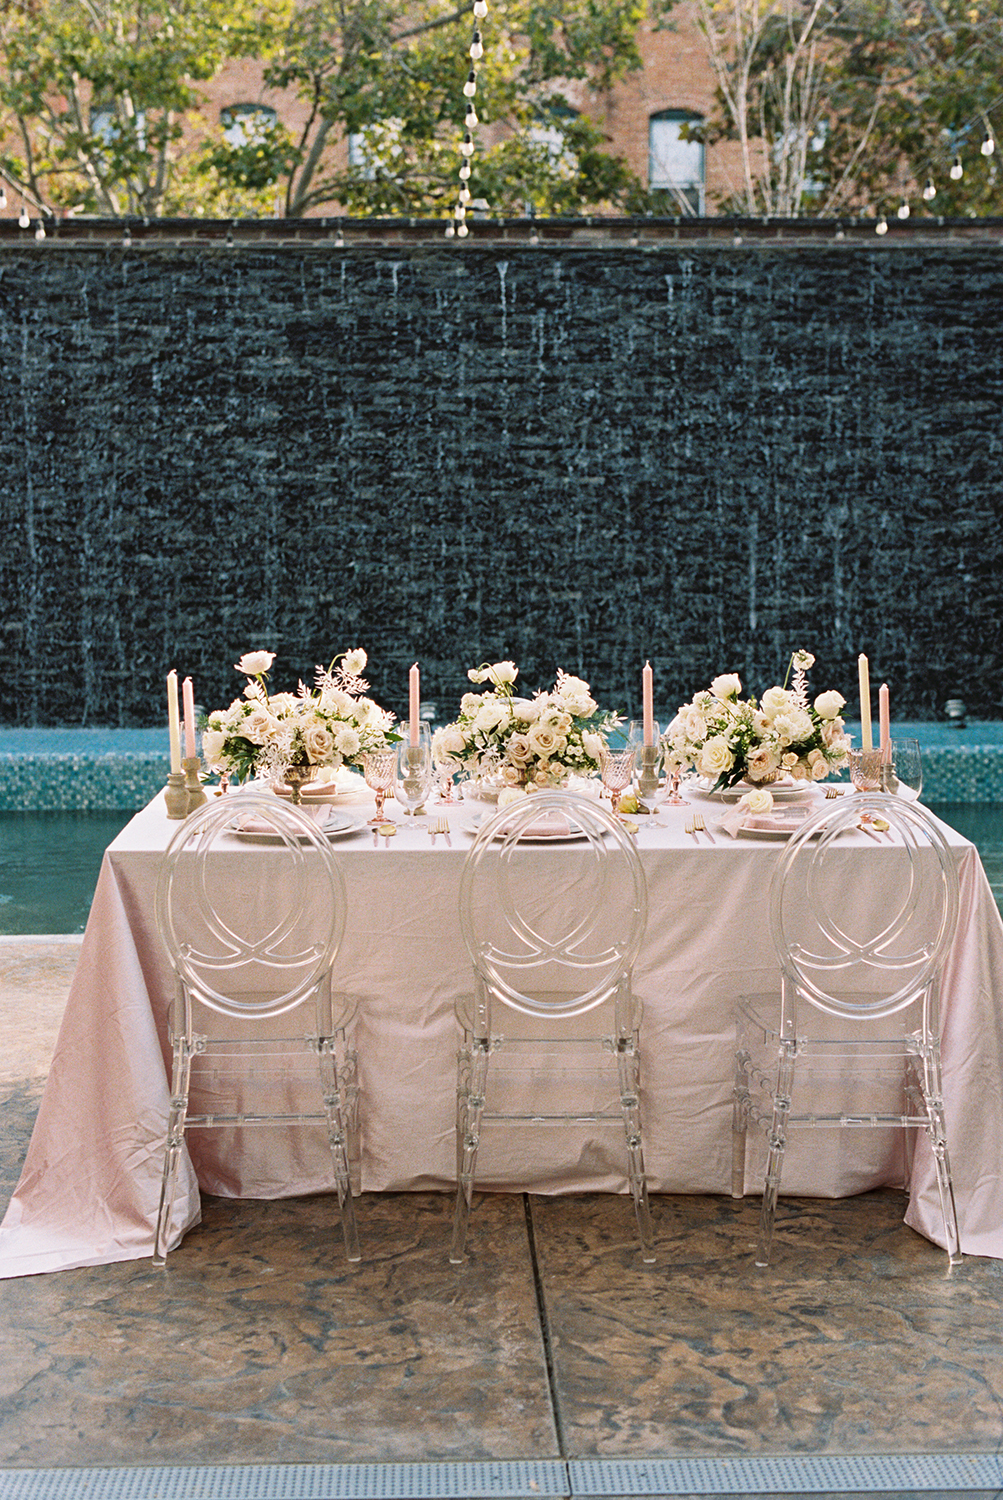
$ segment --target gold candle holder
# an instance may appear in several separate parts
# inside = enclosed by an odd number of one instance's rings
[[[182,820],[188,815],[188,794],[185,775],[181,772],[169,772],[164,795],[168,819]]]
[[[182,758],[182,765],[185,776],[185,784],[188,800],[187,812],[191,812],[206,803],[207,797],[199,777],[200,759],[196,756]]]

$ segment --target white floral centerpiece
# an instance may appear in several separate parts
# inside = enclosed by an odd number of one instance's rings
[[[243,696],[233,701],[227,709],[209,712],[202,736],[202,753],[209,768],[241,782],[252,776],[277,778],[290,766],[332,767],[361,764],[364,755],[400,738],[392,730],[393,716],[365,695],[369,685],[360,677],[368,659],[364,650],[358,649],[336,655],[327,669],[318,666],[313,689],[300,682],[297,692],[269,693],[268,675],[276,653],[261,650],[244,654],[234,668],[248,677]]]
[[[728,788],[743,780],[762,788],[784,776],[803,782],[820,781],[847,763],[850,745],[840,713],[845,701],[837,691],[823,692],[809,703],[806,674],[815,661],[812,654],[802,649],[793,653],[784,686],[771,687],[759,698],[740,699],[742,684],[736,674],[719,675],[710,686],[681,707],[662,739],[667,765],[681,769],[691,766],[713,783],[712,791]],[[787,687],[793,669],[793,682]]]
[[[616,713],[599,709],[587,682],[558,670],[555,688],[547,692],[539,691],[531,698],[517,697],[513,689],[519,670],[510,660],[470,669],[467,676],[476,684],[489,684],[485,692],[463,694],[458,717],[433,735],[433,754],[437,764],[453,774],[462,770],[508,788],[530,790],[561,785],[571,773],[589,776],[599,768],[603,746],[611,730],[622,721]]]

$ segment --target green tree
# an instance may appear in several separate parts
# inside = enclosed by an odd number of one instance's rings
[[[0,122],[3,132],[0,166],[9,183],[21,188],[33,204],[117,215],[186,212],[204,191],[203,168],[191,138],[191,122],[201,98],[199,84],[213,77],[228,57],[243,55],[254,16],[245,0],[172,0],[169,8],[149,10],[141,0],[16,0],[0,9]]]
[[[730,139],[740,143],[741,179],[721,197],[719,206],[731,212],[781,215],[895,209],[906,199],[913,210],[944,214],[1003,212],[996,154],[982,155],[983,138],[993,140],[1003,109],[1003,0],[697,0],[697,13],[717,82],[717,111],[704,130],[707,141]]]

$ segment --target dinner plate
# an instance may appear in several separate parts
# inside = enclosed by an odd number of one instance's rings
[[[551,833],[540,831],[525,834],[520,838],[521,843],[545,844],[556,843],[571,843],[584,841],[588,836],[581,826],[576,824],[572,824],[566,829],[558,829]],[[479,829],[483,821],[483,817],[478,816],[471,825],[474,830]],[[499,830],[495,837],[502,837],[505,830]]]
[[[327,839],[338,838],[357,831],[362,825],[355,820],[333,813],[323,824],[318,823],[317,832]],[[278,833],[261,830],[247,830],[234,826],[230,830],[234,836],[244,842],[271,844],[282,843],[282,838]],[[295,838],[301,842],[309,842],[309,835],[302,833],[296,833]]]
[[[794,801],[811,798],[813,794],[814,783],[798,783],[791,782],[771,785],[761,788],[770,792],[775,802],[784,801]],[[738,785],[717,791],[711,791],[711,784],[698,782],[687,784],[687,790],[716,801],[738,801],[744,795],[754,789],[748,785]]]

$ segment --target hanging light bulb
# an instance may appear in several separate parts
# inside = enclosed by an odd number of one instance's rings
[[[950,169],[950,174],[951,179],[956,181],[961,179],[963,175],[963,167],[960,156],[956,155]]]
[[[879,219],[876,225],[876,233],[881,236],[886,235],[888,231],[888,225],[887,220],[883,214]]]
[[[446,238],[454,238],[456,233],[454,224],[451,219],[444,232]]]
[[[474,127],[480,122],[472,104],[468,108],[465,117],[465,124],[469,129]]]
[[[473,7],[473,15],[478,19],[482,19],[488,14],[488,6],[485,0],[475,0]]]
[[[984,136],[981,147],[981,152],[983,156],[988,157],[994,153],[995,147],[995,141],[991,131],[987,130]]]
[[[462,222],[466,216],[466,208],[464,202],[458,202],[454,209],[454,217],[458,222]]]
[[[910,207],[907,200],[904,196],[896,214],[900,220],[905,220],[909,218],[910,214]]]
[[[2,185],[0,185],[0,210],[6,209],[8,202],[6,193]]]
[[[461,188],[461,189],[458,195],[459,203],[465,205],[471,201],[471,195],[469,189],[465,186]]]
[[[41,220],[39,220],[36,227],[34,235],[35,240],[38,242],[44,241],[46,237],[46,232]]]
[[[472,40],[469,51],[470,58],[476,61],[483,57],[484,51],[480,30],[479,29],[474,31]]]
[[[469,180],[472,174],[470,165],[465,161],[459,170],[459,177],[461,181],[465,182]]]
[[[463,238],[469,234],[469,230],[466,224],[462,222],[458,224],[456,231],[458,237]]]
[[[19,227],[26,230],[30,224],[30,220],[26,206],[22,198],[21,210],[18,220]]]
[[[474,144],[468,131],[465,137],[459,148],[462,155],[467,158],[472,157],[474,150]]]
[[[468,98],[472,98],[476,92],[476,72],[474,68],[471,68],[467,79],[463,86],[463,93]]]
[[[927,182],[923,190],[922,196],[924,200],[928,202],[933,200],[936,195],[936,188],[932,178],[928,178]]]

